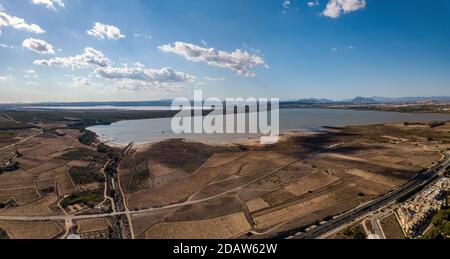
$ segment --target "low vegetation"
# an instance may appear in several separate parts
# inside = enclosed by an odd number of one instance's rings
[[[89,207],[93,207],[95,206],[103,200],[103,190],[99,190],[75,193],[70,195],[61,201],[61,205],[63,208],[67,208],[67,207],[79,204],[82,205]]]
[[[64,122],[69,124],[70,128],[83,130],[88,127],[98,125],[108,125],[115,122],[123,120],[149,119],[154,118],[167,118],[172,117],[178,112],[174,111],[99,111],[70,111],[48,110],[46,111],[14,111],[8,112],[8,116],[9,116],[18,121],[24,123],[47,123]]]
[[[363,230],[361,226],[356,226],[358,227],[349,228],[345,229],[342,233],[343,237],[347,239],[353,239],[357,240],[366,239],[366,237]]]
[[[442,210],[440,211],[433,217],[432,222],[433,227],[432,228],[424,237],[426,239],[449,239],[450,237],[450,209],[445,209],[447,210]]]
[[[102,155],[93,150],[87,149],[76,149],[65,154],[60,157],[61,158],[65,160],[77,160],[90,161],[94,162],[99,160],[100,159],[104,158]]]
[[[105,181],[104,176],[99,172],[99,168],[94,165],[91,165],[87,167],[74,167],[70,168],[69,173],[73,180],[76,185],[84,185],[94,183],[100,183]]]
[[[13,130],[28,129],[36,127],[34,126],[22,123],[18,123],[13,121],[0,121],[0,130]]]
[[[0,132],[0,142],[7,141],[9,141],[13,136],[14,138],[14,134],[10,132]]]
[[[215,153],[233,152],[238,151],[238,147],[217,147],[206,145],[199,143],[189,143],[179,139],[165,141],[156,144],[144,155],[148,155],[153,160],[160,163],[168,165],[175,168],[182,168],[186,172],[191,173],[195,171],[211,157]]]
[[[123,187],[125,192],[128,193],[133,193],[138,191],[142,189],[146,185],[147,181],[150,177],[150,172],[149,168],[147,164],[143,164],[143,165],[136,166],[135,168],[131,169],[131,173],[124,174],[123,179]]]
[[[97,138],[96,134],[94,132],[87,130],[82,131],[84,132],[78,139],[79,142],[85,145],[90,145],[96,142]]]

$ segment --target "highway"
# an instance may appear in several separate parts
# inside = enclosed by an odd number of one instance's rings
[[[435,180],[439,173],[443,173],[445,169],[450,163],[450,155],[444,152],[442,161],[422,174],[418,175],[405,184],[390,192],[374,200],[356,208],[333,219],[322,225],[303,233],[297,235],[292,239],[313,239],[318,238],[340,227],[364,216],[385,206],[406,194],[421,186],[425,186],[431,183]]]

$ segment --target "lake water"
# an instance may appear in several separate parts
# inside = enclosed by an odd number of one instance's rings
[[[415,122],[446,121],[450,120],[450,114],[412,114],[389,112],[324,109],[282,109],[280,112],[280,129],[281,133],[296,130],[317,130],[325,126],[367,125],[373,124],[400,122]],[[177,135],[172,132],[171,127],[171,118],[157,119],[136,120],[122,121],[105,126],[98,126],[87,128],[96,133],[103,139],[112,141],[117,144],[126,144],[130,142],[141,143],[151,143],[173,138],[183,138],[190,141],[196,141],[210,143],[220,143],[257,137],[259,135],[253,134],[185,134]]]

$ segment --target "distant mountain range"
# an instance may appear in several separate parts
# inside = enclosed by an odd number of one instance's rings
[[[310,98],[290,100],[285,100],[281,101],[281,106],[300,107],[316,105],[349,104],[361,105],[364,104],[406,104],[429,103],[450,103],[450,97],[445,96],[425,97],[405,97],[397,98],[375,97],[360,97],[339,101],[327,99]],[[173,100],[169,99],[153,101],[141,101],[119,102],[65,102],[22,104],[0,104],[0,109],[6,109],[42,107],[56,108],[61,107],[82,107],[101,106],[124,107],[149,106],[149,107],[156,106],[171,106]]]
[[[450,102],[450,97],[446,96],[437,96],[433,97],[408,97],[394,98],[376,97],[372,97],[372,99],[378,103],[409,103],[430,102]]]
[[[394,103],[401,104],[429,103],[431,102],[440,103],[450,103],[450,97],[446,96],[424,97],[402,97],[398,98],[376,97],[361,97],[361,96],[353,99],[349,99],[341,101],[337,101],[326,99],[317,99],[313,98],[305,99],[300,99],[296,101],[287,101],[282,103],[292,103],[317,104],[329,104],[338,103],[359,104],[378,104],[389,103],[396,104]]]

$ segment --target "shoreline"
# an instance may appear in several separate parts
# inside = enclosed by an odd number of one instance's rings
[[[362,120],[358,123],[344,120],[342,125],[335,121],[334,125],[332,121],[330,125],[324,125],[319,124],[314,128],[286,129],[286,131],[281,131],[279,141],[282,141],[291,136],[304,135],[311,135],[335,131],[338,131],[344,128],[354,126],[372,126],[392,124],[405,123],[409,122],[414,123],[430,123],[439,121],[446,122],[450,121],[446,113],[438,113],[435,115],[442,115],[441,118],[437,117],[419,117],[409,118],[410,115],[412,117],[416,114],[422,114],[420,113],[400,113],[409,117],[405,118],[399,117],[386,118],[382,123],[380,119],[374,119],[373,123]],[[204,136],[194,136],[197,134],[183,134],[179,136],[172,134],[170,136],[154,135],[156,134],[150,135],[149,139],[147,140],[144,133],[144,137],[141,137],[141,142],[134,142],[134,147],[138,149],[146,148],[150,147],[154,144],[173,139],[181,139],[185,142],[200,143],[211,146],[220,146],[241,145],[258,146],[262,145],[260,142],[261,135],[251,134],[241,136],[226,138],[228,137],[219,138]],[[125,143],[120,143],[114,138],[110,138],[100,130],[95,130],[96,125],[85,128],[95,134],[98,142],[102,143],[114,148],[122,148],[133,142],[133,138],[131,136],[129,142]],[[124,121],[132,122],[133,121],[144,121],[160,119],[166,119],[166,117],[162,118],[142,119],[126,119],[114,122],[112,124]],[[398,113],[400,112],[382,111],[371,110],[374,112],[393,113]],[[286,108],[283,110],[295,110],[302,109],[304,108]],[[329,109],[332,110],[337,110],[348,111],[351,109]],[[234,135],[232,134],[214,134],[217,135]],[[124,141],[128,141],[127,136]],[[358,111],[362,110],[354,110]]]
[[[155,144],[166,141],[176,139],[181,139],[187,143],[200,143],[211,146],[223,146],[221,147],[237,145],[258,146],[265,146],[260,141],[261,135],[253,137],[239,139],[222,141],[212,141],[204,140],[206,141],[192,140],[183,137],[177,138],[167,138],[159,140],[142,142],[135,142],[133,149],[141,150],[149,148]],[[375,126],[388,125],[403,124],[407,122],[404,122],[399,121],[397,122],[376,123],[370,124],[346,125],[332,126],[323,126],[318,129],[295,129],[286,131],[280,133],[280,138],[278,142],[285,141],[293,137],[300,136],[316,135],[321,133],[334,132],[339,131],[347,127],[353,127]],[[98,142],[109,146],[113,148],[123,148],[132,143],[117,143],[111,139],[107,139],[95,132],[91,130],[97,137],[96,138]],[[416,123],[431,123],[435,121],[421,122]],[[450,123],[450,120],[447,120],[446,123]]]
[[[168,138],[156,141],[138,142],[134,144],[133,149],[138,150],[144,150],[150,148],[154,145],[161,142],[179,139],[186,143],[199,143],[210,146],[224,147],[231,146],[236,146],[242,145],[256,147],[261,146],[265,146],[260,141],[261,136],[252,137],[232,140],[226,141],[204,141],[192,140],[184,138]],[[306,129],[296,130],[292,130],[280,133],[280,138],[278,142],[286,141],[293,137],[302,136],[309,136],[318,134],[329,131],[331,130],[325,128],[322,130],[310,130]],[[97,136],[97,140],[98,142],[109,146],[113,148],[123,148],[130,144],[128,143],[115,143],[114,140],[108,140],[94,132]]]

